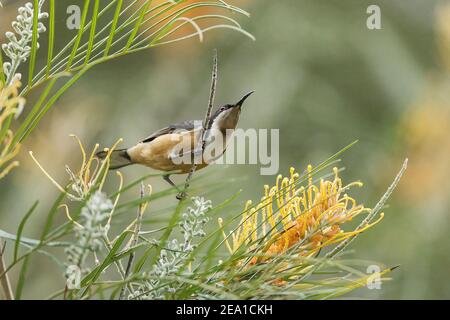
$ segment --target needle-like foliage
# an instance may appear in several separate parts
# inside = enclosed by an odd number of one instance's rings
[[[9,83],[15,78],[20,78],[23,71],[28,73],[27,80],[19,96],[26,97],[33,91],[39,91],[40,96],[20,125],[11,140],[12,147],[26,139],[58,99],[86,73],[95,66],[126,55],[196,37],[203,41],[207,32],[216,29],[227,29],[239,32],[253,40],[252,35],[243,29],[239,23],[229,15],[235,13],[244,16],[250,16],[247,12],[222,0],[188,1],[114,0],[101,4],[99,0],[87,0],[83,2],[82,15],[79,28],[75,36],[59,50],[55,50],[55,42],[59,32],[67,32],[67,30],[56,30],[55,23],[59,3],[54,0],[35,0],[18,9],[17,21],[12,22],[12,27],[15,32],[7,32],[6,36],[9,42],[2,45],[3,53],[0,53],[0,82]],[[38,40],[45,36],[49,37],[47,48],[40,48]],[[9,127],[10,119],[5,124],[6,131]],[[204,9],[210,10],[211,14],[204,14]],[[59,89],[53,90],[60,81]]]
[[[27,286],[26,279],[27,270],[33,266],[28,262],[37,254],[50,258],[62,271],[55,277],[61,288],[46,298],[85,299],[99,298],[122,299],[321,299],[334,298],[366,285],[373,276],[360,271],[363,262],[344,260],[339,256],[356,237],[380,221],[383,216],[380,212],[406,168],[406,163],[379,203],[369,210],[348,194],[350,188],[361,183],[343,184],[337,168],[329,170],[348,147],[316,166],[311,166],[301,174],[292,169],[290,177],[277,179],[274,187],[265,186],[262,200],[235,211],[237,195],[215,206],[204,198],[183,199],[173,207],[159,211],[166,217],[157,221],[149,204],[177,193],[173,188],[145,193],[143,183],[149,176],[125,184],[121,172],[117,189],[111,193],[105,189],[111,153],[121,141],[106,150],[107,156],[103,161],[95,158],[98,144],[88,153],[79,139],[74,136],[80,147],[81,163],[77,170],[66,167],[68,178],[66,183],[57,182],[30,150],[31,158],[61,193],[48,211],[40,237],[33,239],[25,236],[27,222],[38,206],[37,201],[24,216],[15,234],[0,229],[0,239],[12,243],[14,250],[9,265],[4,260],[4,247],[0,248],[0,283],[9,298],[20,299]],[[55,23],[59,3],[54,0],[34,0],[18,10],[19,16],[12,26],[15,32],[6,34],[9,42],[3,45],[0,60],[0,179],[18,164],[12,161],[19,151],[20,143],[29,136],[57,100],[88,71],[97,65],[129,54],[195,37],[203,41],[207,32],[214,29],[231,29],[252,38],[229,13],[249,16],[245,11],[222,0],[187,1],[111,0],[104,5],[98,0],[84,0],[79,30],[61,50],[55,50],[55,40],[61,30],[56,30]],[[21,113],[25,99],[34,90],[39,96],[13,133],[11,129],[12,119]],[[20,267],[16,289],[11,287],[9,279],[10,271]],[[130,201],[122,201],[123,195],[134,191],[140,185],[139,197]],[[206,223],[218,213],[225,217],[211,230]],[[347,222],[365,216],[356,228],[350,229]],[[48,35],[48,48],[39,48],[39,40]],[[19,79],[22,72],[28,73],[21,92]],[[393,269],[385,267],[377,275],[380,279]],[[57,215],[64,213],[67,219],[58,223]],[[209,192],[222,185],[208,185]],[[213,90],[208,107],[213,107]],[[205,14],[202,9],[210,9],[212,13]],[[217,71],[215,67],[213,88]]]
[[[235,197],[215,206],[203,198],[184,199],[166,213],[170,218],[163,223],[163,227],[149,230],[143,229],[144,213],[148,203],[177,192],[173,188],[144,195],[142,186],[139,199],[128,203],[120,203],[120,196],[141,183],[145,177],[128,185],[119,184],[118,191],[107,195],[99,184],[94,184],[83,193],[83,197],[77,198],[66,192],[74,182],[71,176],[48,216],[46,227],[40,241],[22,237],[22,230],[15,236],[0,230],[0,237],[15,241],[17,248],[23,247],[27,249],[21,256],[17,250],[15,259],[3,272],[2,276],[23,260],[25,266],[31,254],[44,252],[61,266],[61,275],[67,275],[67,284],[61,279],[62,289],[48,298],[84,299],[101,297],[139,299],[317,299],[334,298],[366,285],[376,277],[379,281],[388,280],[384,276],[394,268],[385,267],[375,274],[367,274],[360,268],[368,264],[355,260],[345,260],[337,256],[358,235],[368,230],[381,220],[382,216],[379,212],[398,183],[406,167],[406,162],[391,186],[373,209],[367,209],[347,194],[352,186],[361,186],[359,182],[345,185],[339,176],[339,169],[335,168],[330,176],[325,171],[338,161],[339,153],[316,166],[310,166],[302,175],[291,169],[291,176],[287,178],[277,177],[275,187],[266,187],[261,201],[252,206],[249,201],[244,209],[233,218],[220,219],[214,230],[205,227],[210,217],[222,211],[229,212]],[[59,226],[53,227],[53,216],[61,209],[69,219]],[[125,229],[121,222],[130,208],[138,208],[138,216],[127,223]],[[366,216],[356,228],[348,228],[347,222],[362,215]],[[60,262],[54,252],[65,248],[68,258]],[[35,208],[33,207],[21,223],[20,231]],[[82,167],[87,171],[86,160],[83,156]],[[62,205],[65,198],[73,201]],[[108,158],[102,163],[108,166]],[[84,176],[82,172],[73,176]]]

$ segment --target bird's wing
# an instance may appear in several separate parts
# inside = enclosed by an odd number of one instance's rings
[[[144,143],[149,142],[150,142],[159,137],[164,135],[169,134],[175,133],[183,131],[190,131],[194,129],[195,124],[200,124],[200,127],[202,122],[199,120],[188,120],[182,122],[170,125],[155,132],[140,142]]]

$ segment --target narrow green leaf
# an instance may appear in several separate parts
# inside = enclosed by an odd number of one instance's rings
[[[30,57],[29,66],[28,83],[28,87],[32,87],[32,83],[34,71],[35,70],[36,60],[38,41],[38,25],[39,19],[38,21],[39,15],[39,0],[34,0],[33,9],[33,22],[32,39],[32,43]]]
[[[113,257],[112,261],[115,262],[120,260],[128,256],[132,253],[135,252],[142,247],[148,245],[145,243],[140,243],[137,245],[122,251]]]
[[[76,39],[70,56],[67,64],[66,69],[67,71],[70,70],[73,61],[78,50],[79,45],[81,41],[82,36],[84,32],[84,28],[89,7],[90,3],[90,0],[85,0],[81,19],[80,24],[80,28]]]
[[[52,59],[52,64],[62,57],[73,45],[75,42],[77,38],[78,34],[74,37],[60,50],[58,52]],[[39,71],[35,77],[35,82],[36,80],[38,84],[39,83],[44,80],[42,77],[46,72],[46,68],[44,68]],[[98,16],[99,17],[100,17],[112,6],[113,6],[116,0],[111,0],[100,12]],[[68,56],[67,56],[61,60],[58,64],[61,63],[63,66],[68,58]],[[88,22],[85,26],[83,32],[84,33],[89,27],[91,23],[92,22]],[[28,88],[25,92],[25,96],[31,89],[32,88]],[[57,73],[59,72],[54,72]],[[36,82],[35,85],[36,87]]]
[[[38,202],[37,200],[25,215],[21,221],[18,228],[17,237],[15,242],[14,255],[14,262],[18,261],[17,260],[18,253],[20,242],[21,236],[25,225],[28,219],[34,211],[38,204]]]
[[[118,1],[111,28],[104,53],[104,57],[108,56],[116,30],[123,2],[123,0],[118,0]]]
[[[246,12],[236,7],[229,7],[221,3],[201,2],[189,4],[171,13],[152,26],[155,26],[166,20],[169,20],[162,25],[158,30],[151,35],[147,37],[139,43],[147,41],[150,37],[154,35],[153,40],[147,45],[150,47],[154,45],[158,41],[167,35],[172,28],[175,22],[186,13],[203,7],[212,8],[212,7],[219,8],[229,9],[233,12],[237,12],[243,14],[248,15]],[[210,29],[225,27],[228,27],[238,31],[245,31],[238,27],[234,26],[222,25],[219,24],[203,29],[203,31]],[[253,36],[246,32],[243,33],[253,39]],[[173,4],[172,7],[167,8],[166,10],[170,10],[178,4]],[[199,16],[191,18],[194,20]],[[184,40],[184,37],[179,38]]]
[[[117,286],[112,292],[109,299],[112,300],[116,300],[116,299],[119,294],[121,290],[122,286]]]
[[[151,266],[156,263],[159,258],[161,251],[166,245],[167,241],[171,234],[173,229],[177,224],[179,220],[180,216],[185,200],[180,201],[173,214],[170,221],[168,226],[164,233],[160,238],[158,246],[156,247],[156,251],[154,256],[150,263],[150,267]],[[134,269],[135,273],[140,271],[144,265],[147,259],[148,258],[153,247],[149,247],[144,253],[137,263]]]
[[[163,190],[159,192],[156,192],[151,195],[147,196],[144,196],[141,200],[141,198],[134,200],[122,203],[115,208],[119,209],[132,208],[144,202],[153,201],[157,199],[159,199],[169,195],[175,194],[178,191],[174,188],[170,187],[167,189]]]
[[[147,10],[150,5],[151,5],[152,1],[153,0],[147,0],[147,2],[143,9],[142,9],[139,17],[129,38],[125,47],[123,51],[125,52],[129,49],[133,42],[135,38],[145,16]]]
[[[22,264],[22,265],[19,276],[18,282],[16,288],[15,296],[15,300],[20,300],[22,295],[23,289],[25,282],[26,275],[28,268],[28,263],[30,259],[31,256],[27,255],[29,256],[26,256]]]
[[[6,135],[11,124],[12,118],[13,120],[13,116],[12,114],[8,116],[2,125],[0,132],[0,141],[4,141],[4,139]]]
[[[181,0],[174,2],[166,1],[147,10],[144,10],[150,6],[151,1],[143,1],[143,5],[131,15],[132,19],[129,18],[121,24],[118,21],[115,34],[126,29],[129,26],[134,24],[134,29],[128,31],[117,40],[111,39],[112,42],[107,55],[103,52],[93,53],[107,42],[111,34],[97,42],[95,40],[97,36],[108,29],[114,23],[111,21],[97,33],[94,38],[94,43],[91,56],[91,64],[99,64],[125,55],[131,53],[135,53],[147,49],[152,46],[153,42],[142,47],[138,47],[142,41],[147,43],[147,38],[139,41],[139,43],[135,43],[137,38],[144,34],[147,29],[148,30],[162,23],[168,25],[163,22],[173,16],[175,21],[178,18],[177,13],[172,13],[168,16],[147,27],[145,31],[139,34],[139,28],[146,23],[156,19],[164,10],[159,11],[154,15],[147,19],[146,18],[149,13],[157,10],[165,6],[172,8],[182,3],[186,2],[186,0]],[[71,68],[67,69],[73,72],[79,70],[84,67],[85,54],[87,50],[80,50],[88,47],[88,42],[82,45],[74,46],[75,42],[79,39],[78,35],[85,33],[93,21],[90,21],[84,24],[84,28],[80,28],[79,34],[68,43],[53,59],[53,65],[52,71],[56,73],[62,68],[67,67],[67,60],[72,60],[70,64]],[[248,13],[236,7],[222,3],[206,2],[194,5],[189,5],[180,9],[184,12],[196,9],[202,6],[207,7],[215,7],[225,9],[248,16]],[[125,46],[117,52],[111,55],[110,49],[134,32],[134,34],[129,39],[130,47],[126,48]],[[233,26],[218,24],[214,24],[209,28],[205,28],[204,31],[211,30],[217,28],[229,28],[243,32],[243,30],[233,25]],[[116,4],[120,0],[112,0],[99,12],[98,18],[105,12]],[[74,55],[63,57],[66,52],[71,47],[78,47]],[[41,83],[42,79],[42,75],[46,70],[45,68],[36,75],[37,84]],[[123,12],[135,4],[138,0],[133,0],[129,6],[124,10],[120,10],[119,15],[119,19]],[[135,16],[137,12],[139,16],[144,16],[142,22],[136,21],[140,18]],[[107,57],[110,59],[104,59],[96,60],[100,56]],[[157,40],[161,34],[166,35],[165,31],[160,34],[159,29]],[[177,41],[184,40],[181,36]],[[158,46],[165,43],[157,43]],[[31,90],[28,88],[26,94]],[[55,63],[59,58],[59,62]]]
[[[210,270],[213,265],[213,261],[216,257],[217,251],[215,249],[220,242],[222,237],[222,235],[220,232],[216,232],[213,241],[211,241],[210,245],[207,250],[204,270],[206,271]],[[191,261],[194,259],[195,255],[193,253],[189,260]]]
[[[6,79],[3,69],[3,53],[1,47],[0,48],[0,82],[4,84],[6,83]]]
[[[180,270],[186,267],[200,251],[200,249],[206,245],[206,244],[210,243],[207,253],[206,257],[200,262],[198,268],[205,263],[209,263],[208,260],[212,259],[215,253],[220,246],[221,242],[220,240],[222,237],[223,227],[221,227],[216,229],[199,243],[198,243],[183,266]],[[209,216],[211,216],[213,212],[221,211],[228,206],[237,199],[241,192],[242,191],[238,191],[238,192],[234,194],[229,198],[209,211]],[[216,241],[211,239],[218,239],[217,243],[214,242]]]
[[[94,43],[94,40],[96,29],[98,15],[99,5],[99,0],[95,0],[94,4],[94,8],[92,16],[92,20],[90,34],[88,45],[88,48],[86,53],[85,62],[85,66],[89,61]]]
[[[64,199],[65,193],[61,192],[57,199],[54,202],[48,214],[47,213],[47,218],[40,239],[41,242],[44,241],[51,228],[53,224],[54,216],[56,213],[63,199]]]
[[[154,174],[149,174],[139,178],[133,181],[127,185],[123,187],[119,190],[114,193],[109,197],[114,198],[119,194],[123,194],[125,191],[129,190],[135,186],[146,180],[147,178],[154,177],[162,177],[162,176],[167,173],[152,173]]]
[[[26,132],[28,127],[38,112],[47,97],[53,86],[57,80],[57,78],[53,78],[49,83],[45,89],[41,94],[38,100],[35,104],[30,112],[20,126],[15,134],[12,142],[12,146],[15,146],[15,144],[22,141],[22,137],[25,133]]]
[[[81,295],[82,298],[87,292],[91,284],[95,282],[106,268],[113,263],[114,257],[121,247],[127,236],[134,234],[132,231],[124,231],[117,239],[106,257],[103,262],[84,278],[81,282],[81,287],[86,287]]]
[[[54,38],[55,28],[55,0],[50,0],[50,2],[49,7],[50,5],[49,14],[49,25],[48,52],[47,60],[46,73],[46,78],[48,78],[49,77],[52,64],[54,46],[54,42],[55,36]]]
[[[136,273],[140,271],[143,267],[145,263],[150,255],[152,250],[156,248],[157,247],[151,246],[149,246],[144,252],[137,262],[136,265],[134,269],[134,273]]]
[[[86,67],[81,70],[73,77],[61,88],[54,94],[40,111],[39,113],[35,118],[32,123],[27,129],[23,136],[21,137],[21,141],[27,138],[28,136],[34,129],[46,113],[60,97],[63,94],[86,72],[90,69],[91,65],[87,65]]]
[[[40,246],[40,245],[48,247],[67,247],[71,245],[73,243],[69,242],[48,242],[44,244],[39,240],[25,237],[22,236],[20,240],[20,244],[27,248]],[[0,238],[2,239],[15,241],[17,239],[17,235],[9,233],[5,231],[0,229]]]

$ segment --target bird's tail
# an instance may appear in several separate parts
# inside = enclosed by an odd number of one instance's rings
[[[133,164],[129,155],[128,154],[126,149],[118,149],[120,150],[115,150],[111,152],[110,159],[110,164],[109,169],[112,170],[118,169],[129,165]],[[101,151],[96,154],[97,158],[101,159],[105,159],[107,156],[108,152],[104,151]]]

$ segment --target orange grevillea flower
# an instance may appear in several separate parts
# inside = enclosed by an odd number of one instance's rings
[[[345,231],[340,226],[362,213],[367,213],[371,210],[364,207],[346,193],[352,186],[362,186],[362,182],[354,182],[344,186],[337,168],[333,168],[334,178],[330,180],[322,179],[316,184],[313,183],[313,171],[312,166],[308,166],[307,179],[307,186],[299,186],[303,178],[291,167],[290,177],[277,176],[275,187],[264,186],[264,195],[259,203],[255,207],[250,200],[247,203],[238,227],[226,237],[226,244],[231,254],[242,248],[247,251],[268,257],[284,253],[290,249],[302,256],[309,257],[315,254],[323,247],[340,242],[363,231],[377,223],[382,219],[383,215],[375,222],[357,230]],[[256,257],[253,262],[257,261]]]

